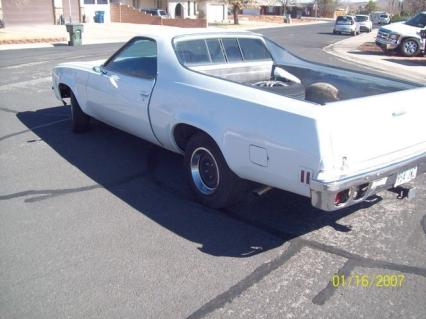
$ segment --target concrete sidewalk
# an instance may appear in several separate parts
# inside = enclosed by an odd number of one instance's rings
[[[0,50],[29,48],[46,47],[51,47],[55,45],[62,45],[67,44],[69,37],[65,25],[34,25],[30,26],[21,26],[11,27],[4,29],[0,29],[0,44],[4,39],[4,42],[14,40],[19,43],[18,39],[28,43],[22,44],[18,43],[14,44],[6,44],[0,45]],[[116,23],[100,24],[88,23],[84,24],[83,39],[83,44],[113,43],[120,42],[125,42],[136,35],[152,30],[160,28],[170,28],[165,26],[160,26],[140,24]],[[48,43],[42,43],[43,38],[49,40]],[[59,42],[54,39],[61,39]]]
[[[377,32],[377,30],[375,30],[370,33],[364,33],[358,36],[349,38],[330,45],[324,48],[324,51],[334,55],[345,60],[387,73],[390,75],[399,77],[403,79],[426,84],[426,57],[415,57],[409,58],[401,56],[397,54],[387,55],[376,48],[374,43]]]
[[[0,50],[47,47],[51,47],[57,45],[66,45],[69,37],[66,31],[65,25],[33,25],[31,26],[17,26],[0,29]],[[98,23],[84,23],[83,41],[83,45],[90,44],[108,43],[125,42],[136,35],[145,33],[150,30],[157,30],[160,28],[171,28],[166,26],[140,24],[120,23],[96,24]],[[327,22],[322,20],[314,21],[306,20],[308,21],[291,24],[261,23],[250,21],[242,21],[240,25],[226,24],[218,24],[211,27],[241,30],[248,30],[265,28],[288,27]]]

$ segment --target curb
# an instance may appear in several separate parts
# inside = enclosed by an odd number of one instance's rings
[[[14,39],[4,40],[0,40],[0,45],[22,44],[41,43],[50,43],[63,42],[67,40],[65,37],[56,37],[52,38],[32,38]]]
[[[351,42],[355,39],[351,38],[348,38],[329,45],[323,48],[323,51],[330,54],[354,64],[366,67],[383,73],[387,75],[419,83],[426,84],[426,77],[419,72],[419,74],[414,73],[406,67],[402,67],[396,63],[392,62],[382,61],[381,59],[373,60],[367,55],[363,56],[356,56],[348,51],[355,52],[361,52],[357,47],[369,41],[363,41],[355,46],[351,46],[345,43]],[[360,37],[367,38],[368,33],[363,35],[358,36],[357,41]]]

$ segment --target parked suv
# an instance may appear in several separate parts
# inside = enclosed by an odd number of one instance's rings
[[[338,16],[335,23],[333,31],[334,34],[349,33],[353,35],[356,35],[360,33],[360,26],[356,21],[354,16]]]
[[[423,49],[422,40],[420,36],[420,31],[426,29],[426,11],[425,11],[418,14],[405,22],[399,22],[393,23],[379,29],[376,39],[376,44],[385,52],[398,49],[402,55],[409,57],[415,56]]]
[[[371,32],[372,30],[372,22],[369,16],[367,15],[356,15],[355,18],[356,22],[359,24],[361,33],[362,31]]]
[[[390,22],[390,15],[388,14],[382,14],[379,16],[378,23],[381,24],[389,24]]]

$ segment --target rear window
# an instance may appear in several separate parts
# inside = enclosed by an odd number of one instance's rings
[[[366,16],[356,16],[355,19],[357,22],[362,22],[367,21],[370,19]]]
[[[244,60],[250,60],[248,61],[257,60],[262,60],[271,59],[271,57],[263,42],[259,39],[240,38],[238,41],[240,45],[244,58]]]
[[[225,58],[223,54],[222,49],[220,44],[219,39],[207,39],[206,41],[207,45],[210,55],[211,59],[213,63],[225,63]]]
[[[336,21],[337,24],[351,24],[352,20],[352,18],[347,16],[339,16]]]
[[[245,38],[213,38],[209,39],[202,39],[182,41],[176,42],[175,49],[177,55],[180,61],[185,65],[197,65],[218,64],[247,61],[257,61],[272,60],[272,57],[261,39]]]
[[[176,51],[180,59],[185,65],[204,64],[210,64],[211,62],[210,58],[208,53],[206,44],[204,40],[191,40],[189,41],[184,41],[176,43]]]
[[[242,57],[240,49],[238,43],[237,39],[231,38],[225,38],[227,39],[222,39],[222,41],[226,54],[229,63],[230,62],[237,62],[242,61]]]

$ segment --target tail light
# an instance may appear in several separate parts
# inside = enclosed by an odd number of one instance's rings
[[[336,194],[335,200],[334,202],[336,206],[337,206],[341,205],[345,203],[349,200],[350,196],[350,191],[351,190],[347,189]]]

